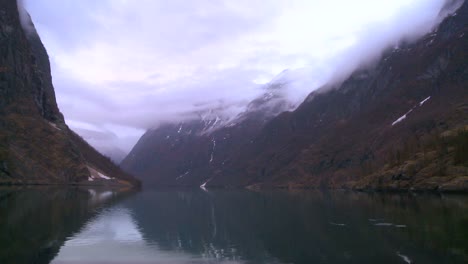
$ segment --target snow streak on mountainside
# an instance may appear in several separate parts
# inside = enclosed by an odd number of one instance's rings
[[[308,95],[305,101],[295,109],[282,95],[284,82],[275,80],[262,96],[251,102],[245,111],[232,120],[208,133],[202,133],[206,125],[200,120],[185,122],[179,134],[180,125],[169,124],[147,132],[123,162],[122,166],[150,184],[161,185],[218,187],[241,186],[364,188],[379,189],[434,189],[447,190],[468,188],[463,176],[468,175],[465,146],[454,142],[464,142],[468,114],[466,110],[467,96],[467,36],[468,8],[465,2],[456,12],[445,18],[438,28],[413,43],[403,43],[386,51],[380,60],[371,66],[362,67],[343,81],[334,80]],[[188,171],[187,175],[177,178]]]
[[[169,185],[188,186],[205,184],[210,180],[208,176],[213,173],[212,169],[216,166],[222,166],[231,159],[230,152],[242,146],[241,142],[248,143],[264,124],[282,112],[292,109],[292,105],[288,104],[282,93],[283,84],[279,81],[265,86],[265,91],[248,105],[247,109],[233,118],[223,115],[215,110],[197,113],[199,119],[173,124],[166,124],[146,132],[134,148],[123,161],[121,165],[125,170],[138,172],[135,175],[148,175],[147,179],[152,178],[147,182],[150,186],[161,178],[171,182]],[[143,153],[152,153],[151,156],[141,155]],[[156,171],[158,176],[154,176]]]
[[[456,4],[461,1],[427,0],[387,0],[375,1],[363,0],[311,1],[307,0],[287,1],[208,1],[196,2],[166,1],[147,1],[137,4],[131,1],[68,1],[24,0],[27,9],[32,13],[44,42],[49,50],[60,109],[66,114],[67,124],[100,151],[118,157],[120,151],[102,147],[111,144],[128,153],[144,131],[165,123],[178,123],[199,118],[196,113],[223,108],[217,115],[231,119],[245,110],[248,104],[263,92],[260,87],[270,81],[274,83],[278,80],[285,84],[282,95],[293,109],[300,105],[310,92],[332,82],[343,82],[356,68],[377,62],[386,47],[403,46],[432,30],[439,20],[451,10],[448,6],[439,14],[444,2]],[[86,126],[95,126],[97,131],[105,132],[98,137],[85,131]]]

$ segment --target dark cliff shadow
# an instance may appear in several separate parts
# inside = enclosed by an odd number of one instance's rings
[[[65,188],[53,187],[25,187],[21,188],[7,187],[0,187],[0,263],[5,264],[13,263],[18,264],[36,264],[48,263],[55,257],[67,238],[80,230],[86,223],[103,209],[119,202],[131,195],[135,191],[123,189],[107,189],[76,187]]]
[[[246,263],[403,263],[406,256],[416,263],[464,263],[468,258],[468,230],[465,225],[468,218],[468,196],[415,196],[408,194],[380,194],[304,191],[290,192],[282,191],[260,192],[238,191],[216,191],[212,192],[192,191],[146,191],[122,203],[128,208],[132,208],[133,215],[147,243],[157,244],[162,250],[177,252],[181,251],[222,261],[239,261]]]

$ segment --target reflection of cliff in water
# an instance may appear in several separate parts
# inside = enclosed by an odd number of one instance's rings
[[[107,190],[80,188],[59,188],[45,187],[23,188],[11,188],[1,187],[0,192],[0,263],[49,263],[57,253],[67,238],[82,228],[85,223],[105,207],[115,203],[130,194],[122,190]]]
[[[163,250],[156,244],[146,242],[134,219],[130,209],[120,206],[114,206],[103,211],[86,224],[87,225],[72,237],[61,247],[59,252],[51,264],[85,263],[90,264],[115,263],[176,264],[223,263],[235,264],[239,262],[226,262],[207,256],[203,256],[190,254],[181,250]]]
[[[0,263],[50,263],[55,264],[78,263],[231,263],[401,263],[409,260],[413,263],[468,263],[468,196],[398,195],[308,191],[288,192],[277,191],[265,192],[235,191],[146,191],[119,202],[126,195],[107,190],[34,188],[16,190],[0,189]]]
[[[223,260],[245,260],[252,263],[259,262],[325,263],[360,262],[398,263],[402,261],[402,255],[407,254],[423,263],[462,263],[468,259],[468,233],[466,222],[468,218],[468,207],[467,198],[454,196],[444,197],[434,196],[388,195],[355,193],[279,192],[260,193],[240,191],[196,192],[145,192],[123,203],[132,210],[146,241],[157,244],[161,249],[172,251],[176,250]]]

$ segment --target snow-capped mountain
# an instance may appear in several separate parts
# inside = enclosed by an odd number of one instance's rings
[[[375,65],[358,69],[342,82],[325,84],[322,88],[311,93],[297,108],[287,103],[282,96],[287,73],[274,80],[261,96],[250,103],[245,111],[229,122],[195,120],[181,124],[166,125],[147,132],[122,163],[123,168],[140,177],[144,182],[159,185],[218,187],[237,186],[299,188],[323,187],[369,189],[406,190],[410,188],[424,190],[468,190],[468,170],[466,146],[468,119],[467,103],[468,59],[468,6],[466,1],[456,12],[446,17],[437,29],[412,43],[405,43],[389,48]],[[451,1],[444,10],[453,10],[451,3],[458,5],[461,1]],[[223,124],[207,130],[213,123]]]
[[[223,108],[201,111],[196,113],[197,119],[173,124],[165,124],[147,131],[132,150],[122,162],[121,166],[128,171],[133,171],[149,184],[165,181],[169,185],[185,185],[190,186],[195,185],[200,186],[208,180],[205,175],[211,175],[218,166],[222,167],[231,157],[235,150],[245,144],[250,144],[252,139],[266,123],[280,113],[291,109],[292,105],[283,97],[282,88],[285,84],[278,82],[272,82],[264,86],[264,92],[247,105],[246,109],[234,117],[223,114]]]

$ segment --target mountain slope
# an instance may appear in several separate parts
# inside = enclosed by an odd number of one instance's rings
[[[87,143],[68,128],[57,106],[52,81],[48,55],[27,13],[19,6],[15,0],[0,0],[0,142],[0,184],[131,184],[135,185],[139,184],[137,180],[120,170],[110,161],[91,148]],[[116,178],[115,180],[103,181],[101,174]]]
[[[455,16],[447,18],[436,34],[430,34],[416,43],[390,52],[379,63],[375,68],[357,71],[341,85],[313,93],[296,111],[280,115],[266,126],[250,148],[243,150],[244,159],[236,161],[232,165],[237,174],[234,184],[248,185],[257,184],[269,184],[277,186],[316,187],[343,187],[396,189],[407,188],[434,188],[440,185],[430,186],[421,181],[439,176],[437,170],[430,169],[431,173],[406,172],[406,182],[398,183],[382,180],[381,175],[373,175],[375,180],[383,185],[362,183],[357,186],[353,183],[387,166],[392,166],[389,161],[392,152],[406,153],[394,166],[404,166],[404,159],[410,160],[418,151],[417,146],[412,150],[407,149],[410,141],[417,141],[412,144],[428,148],[432,141],[436,141],[439,134],[447,130],[463,129],[468,120],[466,105],[468,101],[466,84],[467,76],[466,54],[467,40],[465,36],[467,21],[466,3]],[[233,180],[231,174],[218,175],[211,184],[224,184]],[[460,174],[446,176],[440,183],[451,181],[453,176],[467,176],[466,167],[460,169]],[[397,120],[412,109],[406,119],[392,125]],[[398,175],[405,173],[400,171],[386,177],[398,179]]]
[[[218,171],[223,169],[224,164],[231,159],[235,159],[238,152],[243,145],[248,144],[255,137],[266,122],[282,112],[290,108],[290,106],[281,94],[281,81],[267,85],[264,93],[250,103],[245,111],[232,120],[226,119],[212,111],[199,114],[199,119],[173,124],[166,124],[146,132],[121,164],[122,168],[136,175],[148,185],[193,186],[198,186],[205,182]]]
[[[468,112],[467,68],[468,8],[465,2],[456,13],[446,18],[436,31],[411,44],[403,44],[386,52],[374,66],[360,69],[340,84],[330,84],[312,93],[296,110],[265,118],[254,111],[245,113],[250,118],[240,119],[238,123],[222,127],[210,133],[193,135],[171,143],[173,148],[168,147],[164,137],[172,138],[178,126],[168,125],[146,133],[122,164],[125,169],[147,181],[162,185],[183,185],[211,187],[245,186],[258,187],[264,186],[305,188],[317,187],[399,190],[413,189],[430,190],[468,190],[467,138]]]

